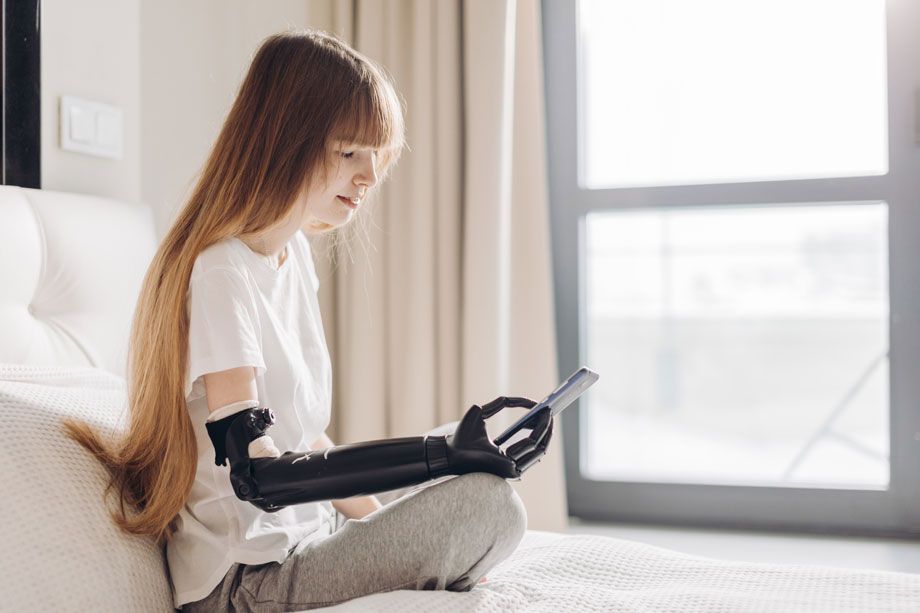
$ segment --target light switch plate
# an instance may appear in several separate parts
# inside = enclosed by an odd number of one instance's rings
[[[65,150],[113,159],[122,159],[123,127],[121,108],[102,103],[65,95],[60,98],[60,146]]]

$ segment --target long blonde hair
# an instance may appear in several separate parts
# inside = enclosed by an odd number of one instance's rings
[[[284,223],[302,189],[327,178],[331,167],[328,152],[333,138],[378,148],[378,175],[382,181],[404,148],[404,127],[401,103],[391,82],[384,70],[333,36],[320,31],[303,29],[279,33],[265,39],[256,53],[192,192],[157,250],[145,276],[133,318],[127,364],[129,425],[120,441],[107,442],[85,423],[70,420],[64,423],[67,433],[91,452],[111,474],[106,493],[115,488],[120,503],[111,518],[126,533],[169,540],[175,529],[174,522],[194,482],[198,452],[184,393],[187,364],[189,322],[187,295],[191,271],[199,253],[210,245],[233,236],[255,234]]]

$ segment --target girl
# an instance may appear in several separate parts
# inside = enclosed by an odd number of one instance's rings
[[[67,423],[68,432],[106,464],[121,504],[113,519],[126,532],[165,541],[176,606],[185,610],[297,610],[333,604],[367,594],[398,589],[469,589],[516,547],[526,528],[523,504],[503,477],[475,471],[420,487],[384,506],[372,495],[298,504],[270,513],[233,495],[228,466],[218,466],[206,425],[251,407],[270,406],[277,416],[269,451],[306,451],[334,446],[325,433],[330,418],[331,370],[316,294],[318,282],[306,234],[321,234],[346,225],[398,158],[404,145],[403,114],[393,86],[380,68],[332,36],[306,29],[266,38],[255,56],[194,190],[158,249],[145,278],[132,326],[128,376],[129,427],[123,440],[111,448],[83,423]],[[488,441],[486,452],[508,463],[504,453]],[[551,434],[551,423],[538,444],[543,452]]]

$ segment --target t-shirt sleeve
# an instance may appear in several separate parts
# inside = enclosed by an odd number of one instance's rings
[[[196,379],[202,375],[247,365],[255,367],[258,375],[266,371],[261,349],[261,329],[258,312],[254,298],[244,278],[238,271],[228,268],[213,268],[192,277],[189,284],[188,303],[190,321],[189,330],[188,374],[185,387],[185,394],[188,399]]]

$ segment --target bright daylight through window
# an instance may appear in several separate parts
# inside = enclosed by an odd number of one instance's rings
[[[591,395],[583,434],[588,452],[582,470],[591,478],[684,482],[883,487],[888,484],[888,359],[887,214],[883,203],[598,213],[588,216],[586,238],[587,363],[613,375],[601,380]]]
[[[582,133],[582,185],[589,188],[874,175],[887,173],[886,61],[883,1],[879,0],[693,0],[582,0],[579,4],[579,39]]]

